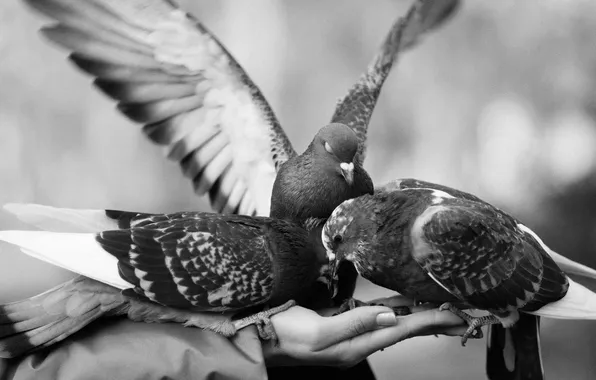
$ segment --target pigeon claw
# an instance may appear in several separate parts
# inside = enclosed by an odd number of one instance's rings
[[[483,339],[483,333],[481,329],[482,326],[501,323],[498,318],[493,315],[484,316],[480,317],[475,317],[470,315],[466,313],[454,306],[450,303],[443,303],[439,308],[440,311],[449,311],[464,320],[469,326],[465,333],[462,336],[461,342],[462,346],[465,346],[468,339]]]
[[[404,316],[412,314],[412,310],[411,307],[407,306],[394,306],[396,307],[391,307],[391,308],[396,316]]]
[[[268,309],[238,320],[234,321],[234,327],[239,330],[252,324],[256,325],[259,336],[262,340],[268,340],[272,341],[275,347],[280,343],[270,318],[277,314],[287,310],[297,304],[293,299],[284,304]]]
[[[335,316],[354,309],[359,307],[368,306],[376,306],[376,304],[367,303],[356,299],[351,297],[350,297],[343,302],[336,313],[332,315]]]

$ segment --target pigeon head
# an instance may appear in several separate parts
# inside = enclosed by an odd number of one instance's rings
[[[340,262],[344,260],[353,262],[358,269],[360,260],[366,255],[370,247],[370,243],[377,229],[377,222],[374,209],[367,206],[367,202],[372,199],[372,195],[365,195],[358,198],[345,201],[335,209],[330,217],[325,224],[322,233],[322,241],[326,251],[330,269],[333,277],[334,277]]]
[[[352,185],[354,181],[354,160],[358,151],[359,139],[355,132],[349,127],[343,124],[337,123],[332,123],[320,129],[313,139],[310,148],[316,157],[327,163],[332,171],[342,176],[349,185]]]

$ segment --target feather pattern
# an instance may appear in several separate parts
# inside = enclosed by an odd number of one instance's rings
[[[515,378],[532,378],[540,379],[544,377],[540,350],[539,327],[539,316],[557,318],[596,319],[596,295],[568,278],[569,286],[564,297],[557,301],[544,304],[547,299],[555,296],[557,292],[548,292],[542,286],[541,291],[543,295],[536,296],[523,307],[531,315],[520,313],[518,322],[509,328],[499,324],[490,326],[488,330],[487,362],[486,366],[487,374],[490,379]],[[502,211],[471,194],[445,186],[414,179],[400,179],[392,182],[382,187],[382,191],[390,192],[403,190],[418,191],[425,193],[437,191],[459,199],[490,208],[499,216],[497,220],[509,220],[509,227],[519,239],[531,243],[529,255],[516,263],[521,268],[517,275],[522,274],[522,286],[527,284],[527,280],[534,284],[541,280],[548,284],[548,278],[555,274],[559,278],[560,268],[567,273],[583,277],[596,278],[596,270],[575,262],[551,250],[531,229],[512,218]],[[507,289],[510,298],[518,302],[517,292],[511,288]],[[489,275],[504,272],[496,268],[490,270]],[[532,257],[542,259],[543,267],[537,266],[539,260],[531,260]],[[490,277],[492,285],[499,286],[494,277]],[[524,291],[524,295],[528,296],[532,293]],[[540,256],[536,257],[536,252],[541,252]],[[501,302],[501,307],[507,303]]]
[[[11,205],[8,209],[22,218],[59,230],[70,226],[63,221],[70,215],[83,222],[81,229],[88,233],[59,233],[44,231],[0,231],[0,239],[19,246],[24,253],[120,289],[133,289],[138,295],[166,306],[203,311],[236,311],[275,300],[282,303],[297,297],[304,284],[315,280],[320,275],[319,268],[322,262],[316,255],[308,232],[297,224],[268,218],[195,212],[182,212],[170,214],[150,214],[111,210],[66,210],[37,205]],[[99,221],[110,225],[111,229],[100,231],[95,230]],[[56,224],[50,223],[54,216]]]
[[[235,310],[267,301],[272,293],[273,282],[271,253],[260,225],[243,219],[222,223],[217,219],[189,213],[169,214],[165,220],[154,220],[148,224],[126,230],[106,231],[99,234],[97,239],[103,248],[118,258],[121,276],[136,285],[135,290],[149,299],[170,306],[215,310]]]
[[[567,278],[535,240],[519,229],[515,220],[485,204],[454,198],[446,198],[438,205],[432,205],[431,197],[435,190],[430,190],[426,209],[413,225],[411,233],[414,249],[412,255],[428,273],[432,274],[432,278],[462,300],[477,308],[488,310],[497,314],[504,314],[512,310],[533,311],[564,296],[567,292],[568,284]],[[425,214],[429,216],[420,224]],[[407,193],[413,190],[403,190]]]
[[[374,196],[367,195],[345,202],[335,210],[325,225],[322,238],[329,257],[353,262],[361,275],[375,283],[414,298],[437,303],[462,301],[470,307],[487,310],[501,319],[504,326],[508,327],[518,319],[518,311],[555,318],[593,319],[596,315],[596,294],[569,279],[557,265],[540,239],[510,215],[475,197],[449,188],[406,178],[377,188]],[[338,234],[340,243],[336,243]]]
[[[94,83],[104,93],[118,102],[118,109],[131,120],[144,124],[144,132],[153,142],[165,146],[169,158],[180,163],[184,175],[193,181],[195,190],[200,195],[209,192],[212,206],[218,211],[268,215],[271,190],[278,167],[296,154],[269,106],[260,92],[240,66],[211,33],[195,19],[166,0],[139,0],[123,2],[108,0],[26,0],[31,6],[58,22],[43,29],[43,35],[72,52],[70,58],[82,70],[97,78]]]
[[[390,191],[410,189],[417,189],[421,190],[428,189],[438,190],[446,193],[458,198],[482,203],[489,205],[488,203],[469,193],[441,185],[415,179],[408,178],[395,180],[379,187],[379,191]],[[518,222],[518,227],[526,233],[533,237],[552,258],[559,267],[568,274],[575,275],[586,278],[596,279],[596,270],[574,261],[552,250],[538,237],[536,233],[526,226]],[[500,213],[504,212],[495,207],[495,210]]]
[[[25,221],[54,230],[74,230],[79,232],[19,231],[0,231],[0,240],[16,245],[26,254],[82,275],[39,296],[0,306],[0,357],[14,357],[57,342],[74,333],[95,319],[105,315],[126,315],[134,321],[153,322],[176,322],[209,330],[232,337],[238,330],[264,317],[258,316],[231,321],[234,314],[268,304],[273,314],[303,300],[302,291],[326,271],[325,261],[318,257],[309,232],[296,223],[262,217],[191,212],[167,214],[151,214],[111,210],[87,210],[59,209],[45,206],[13,204],[6,208]]]

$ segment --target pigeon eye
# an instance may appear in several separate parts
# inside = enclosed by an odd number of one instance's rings
[[[328,142],[325,142],[324,145],[326,151],[331,154],[335,154],[334,153],[331,147]]]
[[[333,239],[334,241],[334,243],[338,244],[342,242],[343,238],[341,235],[337,234],[338,235],[335,235]]]

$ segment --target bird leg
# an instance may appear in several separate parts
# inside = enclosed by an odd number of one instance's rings
[[[472,316],[466,313],[454,306],[450,303],[443,303],[439,308],[440,311],[448,310],[465,321],[469,327],[463,335],[461,341],[462,346],[464,346],[469,338],[476,339],[481,339],[483,335],[481,328],[482,326],[494,324],[500,324],[501,322],[498,318],[491,314],[487,316],[477,317]]]
[[[361,301],[356,299],[352,297],[350,297],[343,302],[338,309],[338,311],[332,315],[338,315],[358,307],[367,306],[373,306],[372,304]]]
[[[173,322],[182,323],[186,327],[194,327],[211,331],[226,337],[231,337],[235,335],[237,330],[232,323],[230,313],[226,314],[203,312],[197,312],[172,308],[164,306],[151,302],[129,292],[127,293],[123,292],[128,302],[126,306],[122,308],[113,310],[110,314],[115,315],[126,314],[131,321],[150,323],[158,323]]]
[[[284,304],[276,307],[270,308],[244,318],[239,319],[233,322],[234,327],[239,330],[253,324],[257,327],[259,337],[263,340],[272,340],[275,346],[278,344],[278,338],[270,319],[274,315],[283,312],[296,305],[295,300],[290,300]]]

